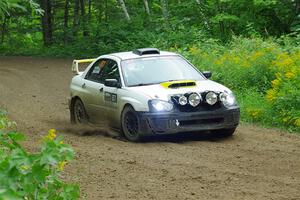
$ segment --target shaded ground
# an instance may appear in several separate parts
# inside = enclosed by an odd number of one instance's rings
[[[300,136],[244,125],[239,127],[236,135],[232,138],[220,140],[201,135],[182,135],[175,137],[162,137],[139,144],[130,143],[116,137],[105,137],[114,134],[104,128],[80,127],[70,126],[67,99],[69,92],[68,87],[72,76],[70,68],[71,60],[21,57],[0,57],[0,104],[8,109],[11,118],[17,122],[20,128],[28,133],[28,141],[25,145],[31,149],[35,149],[41,136],[45,134],[48,129],[55,128],[66,137],[66,142],[72,145],[77,153],[76,160],[67,166],[64,177],[69,180],[81,184],[82,198],[87,199],[216,199],[300,199]]]

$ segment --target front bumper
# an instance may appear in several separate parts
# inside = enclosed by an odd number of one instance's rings
[[[140,132],[145,135],[162,134],[169,134],[183,132],[203,131],[207,130],[228,129],[237,127],[239,123],[240,115],[240,110],[238,106],[227,109],[228,108],[224,108],[212,111],[186,112],[162,113],[138,112],[139,119],[140,125]]]

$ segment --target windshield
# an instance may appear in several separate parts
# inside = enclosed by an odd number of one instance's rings
[[[186,61],[179,56],[164,56],[160,57],[154,57],[124,60],[121,64],[124,78],[126,86],[148,85],[153,84],[157,84],[163,82],[177,80],[204,80],[203,76]]]

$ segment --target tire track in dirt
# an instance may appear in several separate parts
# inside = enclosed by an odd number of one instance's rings
[[[82,198],[91,199],[231,199],[300,199],[300,136],[273,130],[244,125],[239,127],[235,136],[227,139],[216,139],[200,135],[160,137],[141,144],[135,144],[104,136],[112,134],[107,128],[77,127],[70,125],[67,98],[69,94],[69,85],[72,75],[70,68],[71,60],[67,59],[33,58],[29,57],[0,57],[0,104],[8,109],[11,118],[17,122],[20,129],[26,132],[28,136],[28,140],[25,145],[32,150],[36,148],[41,136],[45,134],[49,128],[57,128],[65,137],[66,142],[72,145],[77,153],[74,161],[67,166],[64,175],[65,180],[78,182],[81,186]]]

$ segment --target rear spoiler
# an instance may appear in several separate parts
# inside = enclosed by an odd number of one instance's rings
[[[72,67],[72,72],[76,73],[77,75],[80,74],[79,68],[79,64],[82,63],[90,63],[96,60],[95,58],[91,59],[85,59],[77,60],[73,60]]]

